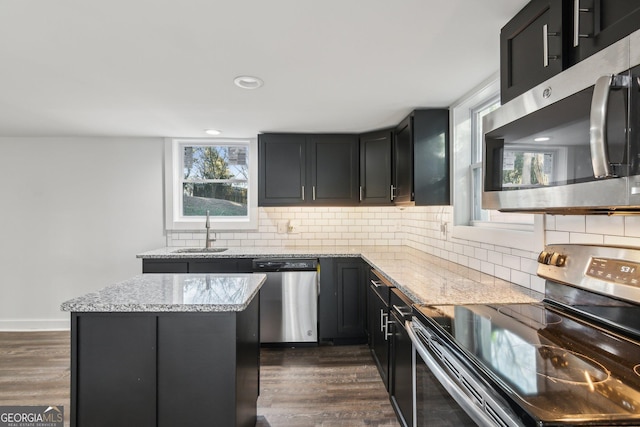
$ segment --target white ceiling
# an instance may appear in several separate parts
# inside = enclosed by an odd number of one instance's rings
[[[246,137],[268,131],[317,132],[359,132],[394,125],[415,107],[447,107],[499,69],[499,30],[528,0],[16,0],[0,1],[0,136],[159,136],[204,137],[204,128],[222,129],[224,137]],[[266,82],[260,90],[248,91],[233,86],[233,78],[242,74],[256,75]]]

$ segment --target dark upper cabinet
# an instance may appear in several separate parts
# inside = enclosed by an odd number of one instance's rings
[[[343,205],[355,205],[358,201],[358,136],[351,135],[260,134],[259,139],[259,178],[258,205],[263,206],[322,205],[338,206]]]
[[[387,205],[392,203],[391,197],[392,135],[392,130],[384,130],[367,133],[360,136],[360,184],[359,195],[360,203],[364,205]]]
[[[510,21],[502,28],[500,36],[501,102],[505,103],[565,69],[569,65],[567,33],[571,25],[571,6],[568,0],[534,0],[529,3]]]
[[[408,204],[414,201],[413,182],[413,140],[412,127],[413,115],[410,115],[401,122],[397,127],[394,133],[393,150],[393,190],[392,198],[395,204]]]
[[[502,29],[500,37],[501,103],[505,103],[567,68],[577,63],[621,39],[640,28],[640,0],[532,0],[511,20]]]
[[[572,46],[573,52],[573,63],[580,61],[630,34],[640,28],[640,0],[574,0],[573,6],[578,8],[577,21],[573,22]]]
[[[450,205],[449,124],[449,111],[445,109],[420,109],[411,113],[395,130],[393,148],[394,160],[393,164],[394,194],[393,200],[395,204],[438,205]]]
[[[307,158],[309,166],[311,188],[305,191],[311,191],[311,197],[305,198],[309,203],[317,205],[330,205],[334,206],[347,205],[353,205],[358,202],[359,170],[358,139],[356,135],[308,135],[307,140],[308,154]]]
[[[306,139],[304,135],[290,134],[261,134],[259,138],[259,177],[258,188],[259,206],[283,206],[300,204],[304,202],[306,181]]]

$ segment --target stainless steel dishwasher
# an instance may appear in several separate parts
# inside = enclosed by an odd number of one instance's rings
[[[260,343],[309,343],[318,341],[317,313],[319,289],[318,282],[318,259],[282,259],[266,258],[253,260],[253,271],[265,273],[267,278],[260,291]]]

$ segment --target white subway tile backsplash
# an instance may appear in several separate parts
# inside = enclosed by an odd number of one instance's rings
[[[570,235],[569,243],[576,244],[597,244],[601,245],[604,241],[604,236],[600,234],[575,233],[572,232]]]
[[[621,246],[628,246],[638,248],[640,248],[640,237],[633,237],[611,236],[604,236],[604,245]]]
[[[521,257],[510,255],[503,255],[503,266],[511,269],[520,270],[521,268]]]
[[[555,218],[556,226],[556,230],[560,231],[579,232],[584,233],[586,229],[586,223],[584,215],[556,215]]]
[[[637,216],[625,216],[624,219],[625,228],[624,235],[628,237],[640,237],[640,216]]]
[[[496,246],[491,242],[478,242],[457,238],[440,231],[441,222],[448,222],[450,233],[454,210],[450,207],[407,207],[402,209],[394,207],[282,207],[278,208],[259,208],[259,231],[218,233],[217,244],[227,247],[254,247],[364,245],[406,245],[459,264],[465,267],[540,291],[544,291],[544,281],[535,275],[537,252],[519,250],[505,246]],[[545,220],[545,243],[591,243],[640,247],[640,216],[574,216],[546,215]],[[205,231],[198,232],[167,232],[167,246],[204,246]],[[278,233],[278,222],[295,220],[297,233]]]
[[[547,231],[545,233],[545,243],[548,244],[566,243],[569,242],[569,232]]]
[[[586,217],[586,232],[590,234],[615,235],[619,235],[621,236],[625,234],[625,222],[623,216],[613,216],[591,215]]]

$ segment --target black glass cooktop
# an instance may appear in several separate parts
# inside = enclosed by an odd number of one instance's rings
[[[505,394],[540,425],[616,425],[640,425],[640,344],[632,339],[612,332],[545,304],[416,306],[417,312],[425,316],[424,321],[431,324],[436,332],[503,390]]]

